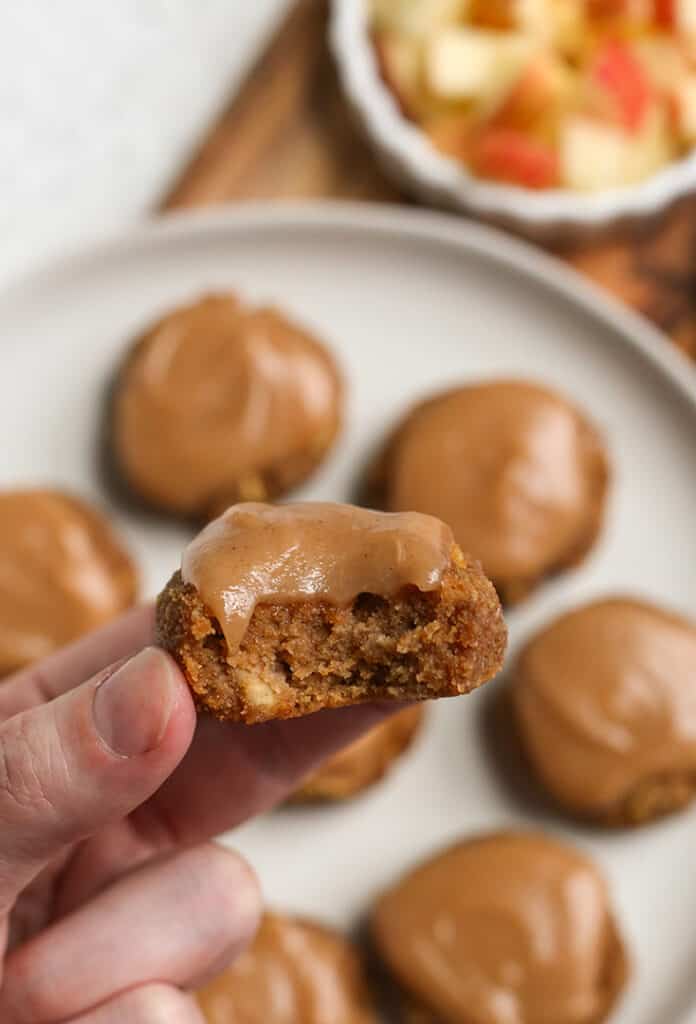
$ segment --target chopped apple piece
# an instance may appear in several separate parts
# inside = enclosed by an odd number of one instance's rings
[[[571,35],[577,36],[582,30],[584,0],[510,0],[471,0],[468,11],[469,18],[472,23],[501,30],[517,30],[536,37],[547,43],[555,43],[561,38],[568,41]]]
[[[574,115],[565,119],[561,131],[561,176],[564,184],[571,188],[584,191],[592,191],[629,185],[644,179],[668,162],[672,156],[664,115],[657,109],[652,111],[642,132],[638,135],[628,133],[617,126],[588,116]]]
[[[475,127],[475,123],[471,114],[454,113],[448,115],[444,115],[431,119],[425,126],[426,132],[437,149],[463,163],[468,162],[470,157],[471,144]]]
[[[394,31],[417,37],[421,37],[437,27],[454,22],[467,13],[468,0],[372,0],[372,21],[375,28]]]
[[[514,29],[517,25],[517,12],[518,0],[471,0],[468,12],[472,24],[482,26],[504,30]]]
[[[521,132],[499,128],[488,128],[483,130],[471,145],[470,152],[471,166],[475,173],[482,177],[515,184],[532,189],[541,189],[556,186],[559,180],[559,165],[557,153],[551,146],[536,140]]]
[[[696,0],[654,0],[655,14],[655,19],[659,25],[669,28],[688,36],[696,35]]]
[[[534,43],[522,35],[469,28],[450,28],[434,35],[426,44],[425,57],[425,76],[431,91],[439,97],[454,101],[474,99],[484,104],[504,93],[529,59],[534,50]]]
[[[519,129],[527,128],[543,116],[549,117],[558,116],[563,107],[568,104],[572,95],[574,75],[570,68],[551,51],[546,51],[538,55],[525,69],[503,100],[493,119],[497,126]]]
[[[618,121],[624,128],[631,132],[638,132],[644,124],[655,96],[648,76],[641,63],[628,46],[618,41],[607,41],[596,56],[591,72],[591,80],[598,102],[599,111],[608,115],[610,119]]]
[[[672,36],[664,34],[642,36],[632,41],[631,47],[634,54],[645,70],[654,88],[658,91],[664,93],[670,93],[679,77],[686,71],[683,52]]]
[[[610,19],[627,19],[634,23],[649,22],[653,16],[653,7],[655,0],[589,0],[587,7],[589,18]]]
[[[696,143],[696,74],[681,77],[675,89],[674,98],[677,130],[682,142],[690,145]]]
[[[678,30],[686,35],[692,35],[696,34],[696,2],[693,0],[675,0],[676,8],[676,26]]]
[[[421,72],[421,51],[417,42],[397,33],[382,31],[375,35],[375,46],[382,76],[406,116],[416,116],[419,111],[419,101],[422,90],[420,82]]]
[[[672,28],[674,24],[675,7],[674,0],[654,0],[654,16],[656,23],[662,27],[668,28]]]

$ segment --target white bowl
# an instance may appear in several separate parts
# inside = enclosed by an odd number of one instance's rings
[[[563,189],[532,190],[482,181],[473,176],[458,162],[440,153],[418,126],[403,115],[392,92],[382,80],[374,47],[370,36],[367,0],[332,0],[329,38],[345,93],[372,142],[385,169],[401,185],[428,203],[471,213],[503,223],[534,237],[584,234],[623,221],[643,220],[661,212],[676,199],[696,191],[696,150],[642,182],[625,188],[584,193]]]

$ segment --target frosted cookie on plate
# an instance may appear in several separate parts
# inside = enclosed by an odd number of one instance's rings
[[[378,1024],[378,1017],[371,998],[358,952],[348,940],[329,928],[307,920],[273,913],[266,913],[253,944],[225,971],[197,993],[197,1000],[207,1024],[349,1024]]]
[[[129,607],[137,597],[137,573],[133,561],[103,514],[86,501],[60,491],[46,489],[0,490],[0,676],[13,672],[102,625]]]
[[[325,708],[371,701],[411,701],[466,693],[492,677],[501,667],[507,634],[496,592],[475,561],[462,554],[445,523],[414,512],[391,515],[342,504],[302,503],[280,506],[249,503],[233,506],[202,530],[184,552],[181,565],[158,598],[157,629],[159,641],[179,662],[199,706],[224,719],[252,722],[299,716]]]
[[[637,825],[686,806],[696,794],[696,624],[658,606],[628,598],[614,598],[597,601],[561,616],[532,637],[516,660],[508,697],[522,746],[534,774],[547,793],[567,812],[608,825]]]
[[[133,492],[148,503],[176,516],[204,519],[238,500],[264,500],[282,495],[306,479],[329,451],[338,433],[342,416],[343,384],[334,358],[320,341],[275,308],[248,308],[231,293],[207,295],[166,315],[137,340],[118,375],[111,406],[109,441],[115,467]]]
[[[628,966],[626,953],[612,911],[607,886],[596,866],[584,854],[539,832],[503,832],[463,840],[413,870],[379,898],[372,914],[371,929],[374,945],[403,994],[406,1022],[413,1024],[598,1024],[606,1020],[627,980]]]
[[[545,578],[582,561],[595,542],[601,528],[609,474],[607,459],[601,437],[583,413],[561,395],[536,383],[518,380],[495,380],[458,387],[431,397],[413,407],[397,426],[371,472],[368,487],[372,501],[389,511],[413,509],[441,518],[451,526],[458,545],[481,561],[485,572],[492,580],[505,604],[522,600]]]

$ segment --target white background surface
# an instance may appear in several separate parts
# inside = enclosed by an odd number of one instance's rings
[[[87,235],[118,227],[140,218],[152,207],[183,164],[211,118],[227,100],[287,0],[16,0],[0,4],[0,286],[13,274]]]
[[[106,495],[94,462],[105,388],[134,332],[159,312],[206,288],[234,284],[253,300],[274,299],[333,346],[348,377],[348,422],[335,451],[300,497],[346,500],[374,443],[410,402],[447,381],[490,375],[526,375],[550,383],[577,400],[606,435],[614,470],[609,516],[599,543],[583,566],[547,584],[525,604],[508,612],[512,653],[531,631],[569,606],[610,590],[643,594],[693,614],[696,608],[694,435],[696,431],[696,384],[677,354],[627,311],[608,312],[635,336],[635,345],[588,306],[607,307],[602,296],[578,303],[591,290],[533,252],[475,226],[411,212],[329,208],[327,204],[298,214],[261,207],[164,226],[61,266],[0,297],[0,322],[7,334],[0,352],[0,438],[22,438],[2,451],[7,478],[53,480],[103,501]],[[345,807],[278,810],[234,832],[231,840],[257,868],[268,903],[349,927],[365,913],[376,893],[418,860],[454,838],[482,829],[536,825],[569,839],[596,856],[607,876],[633,961],[633,979],[613,1024],[694,1024],[696,992],[696,808],[642,829],[609,832],[569,826],[560,816],[514,798],[495,767],[481,721],[497,682],[468,697],[436,703],[412,755],[381,785]],[[114,507],[113,512],[142,566],[148,593],[160,588],[178,562],[189,531]],[[552,291],[563,280],[576,301]],[[38,400],[26,403],[28,386]]]

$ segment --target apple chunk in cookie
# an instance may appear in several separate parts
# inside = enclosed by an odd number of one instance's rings
[[[157,624],[159,641],[181,665],[198,705],[222,719],[254,722],[299,716],[325,708],[371,701],[410,701],[468,693],[501,669],[507,632],[495,590],[477,563],[460,552],[448,527],[435,518],[414,513],[387,514],[343,504],[303,503],[280,506],[249,503],[233,506],[204,529],[184,552],[181,570],[175,573],[158,599]]]

